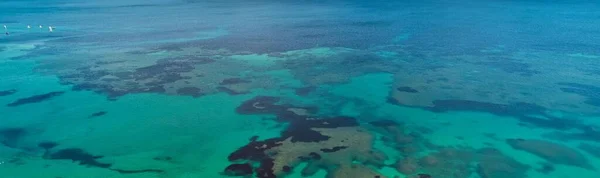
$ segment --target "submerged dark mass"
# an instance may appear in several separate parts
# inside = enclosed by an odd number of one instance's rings
[[[61,95],[65,93],[63,92],[51,92],[47,93],[38,95],[31,96],[26,98],[22,98],[15,101],[11,103],[7,104],[7,106],[12,107],[14,107],[27,104],[37,103],[42,102]]]
[[[8,96],[13,94],[17,92],[17,90],[12,89],[10,90],[6,90],[0,91],[0,97],[3,96]]]

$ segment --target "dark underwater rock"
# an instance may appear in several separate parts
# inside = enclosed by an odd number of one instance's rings
[[[312,92],[313,92],[318,88],[313,86],[309,86],[307,87],[297,88],[295,91],[296,95],[301,96],[306,96]]]
[[[49,142],[42,142],[38,144],[38,148],[39,147],[44,149],[44,153],[42,157],[42,158],[47,159],[49,159],[51,151],[54,147],[58,146],[58,143],[54,142],[47,141]]]
[[[106,111],[99,111],[101,112],[97,112],[92,114],[87,118],[91,118],[98,117],[108,114],[107,113]]]
[[[257,135],[253,136],[249,139],[250,142],[254,142],[258,140],[259,136],[255,136]]]
[[[120,173],[121,174],[130,174],[147,173],[161,173],[165,172],[163,170],[155,169],[149,169],[135,170],[131,170],[115,169],[111,168],[110,170],[112,170]]]
[[[204,95],[204,94],[200,88],[194,87],[185,87],[177,89],[177,94],[181,95],[185,95],[195,97],[199,97]]]
[[[265,140],[261,141],[251,142],[244,146],[231,153],[228,157],[228,161],[247,160],[259,161],[268,157],[265,152],[265,151],[271,148],[281,145],[281,143],[277,143],[284,140],[280,138],[272,138]]]
[[[330,148],[326,148],[320,149],[322,152],[329,153],[338,151],[344,149],[349,148],[346,146],[335,146],[337,147]]]
[[[277,178],[273,171],[274,164],[274,160],[270,158],[265,158],[267,159],[263,159],[260,163],[260,167],[256,169],[257,177],[260,178]]]
[[[18,100],[11,103],[7,104],[7,106],[12,107],[14,107],[26,104],[37,103],[62,95],[65,92],[50,92],[48,93],[39,95],[35,95],[30,97],[18,99]]]
[[[321,157],[318,153],[312,152],[308,154],[310,155],[309,156],[313,159],[317,160],[321,159]]]
[[[2,96],[6,96],[11,95],[17,92],[17,90],[11,89],[13,90],[8,90],[0,91],[0,97]]]
[[[544,174],[548,174],[554,171],[555,171],[555,167],[552,164],[548,163],[542,163],[540,168],[536,169],[536,171]]]
[[[17,148],[18,144],[25,135],[27,135],[27,131],[23,128],[6,128],[0,130],[0,143],[5,146],[11,148]]]
[[[291,124],[287,129],[282,132],[282,138],[292,138],[291,141],[294,142],[315,142],[324,141],[329,139],[329,137],[311,129],[312,128],[328,128],[349,127],[358,126],[359,124],[355,118],[347,117],[332,117],[334,118],[310,119],[305,119],[291,120]]]
[[[292,167],[288,166],[283,166],[282,169],[283,172],[291,172],[292,171]]]
[[[402,92],[413,93],[418,93],[419,91],[413,88],[409,87],[398,87],[397,90]]]
[[[220,83],[220,85],[228,85],[244,83],[249,83],[250,81],[239,78],[229,78],[222,80]]]
[[[253,174],[253,170],[252,166],[248,163],[244,163],[246,164],[232,164],[226,167],[224,171],[224,174],[230,176],[244,176],[251,175]]]
[[[509,145],[515,149],[525,151],[545,159],[550,162],[556,164],[560,164],[574,166],[592,170],[594,169],[585,156],[576,150],[567,146],[549,141],[529,139],[507,139],[506,141]]]
[[[160,161],[171,162],[173,159],[173,157],[169,156],[157,156],[153,158],[153,160]]]
[[[297,158],[303,161],[318,160],[322,159],[321,158],[321,154],[320,156],[319,154],[314,152],[310,152],[308,156],[300,156]]]
[[[107,163],[102,163],[96,160],[101,158],[104,156],[95,156],[81,149],[75,148],[68,148],[66,149],[62,149],[56,152],[49,154],[48,159],[70,160],[71,160],[75,162],[79,162],[80,165],[103,168],[108,168],[112,165]]]
[[[432,176],[428,174],[418,174],[418,178],[432,178]]]

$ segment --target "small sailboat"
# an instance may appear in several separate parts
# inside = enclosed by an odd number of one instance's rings
[[[41,25],[39,25],[39,28],[42,29],[44,27]]]
[[[53,27],[52,26],[48,26],[49,32],[53,32]]]
[[[31,29],[31,26],[29,25],[27,25],[27,29]]]

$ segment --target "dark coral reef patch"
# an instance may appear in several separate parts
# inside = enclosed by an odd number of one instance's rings
[[[183,80],[193,78],[184,74],[191,72],[195,69],[196,65],[200,65],[215,62],[215,60],[204,56],[199,56],[187,55],[185,56],[172,57],[157,60],[155,64],[130,70],[120,71],[97,70],[90,67],[77,68],[77,73],[68,74],[60,77],[66,84],[74,84],[73,90],[88,90],[100,93],[107,94],[110,99],[114,99],[120,96],[131,93],[166,93],[166,85]],[[184,87],[175,92],[179,94],[194,96],[200,96],[202,93],[192,88],[188,88]]]
[[[418,128],[413,129],[403,124],[400,124],[390,120],[378,120],[370,123],[371,125],[376,126],[383,135],[384,144],[396,149],[401,155],[400,159],[392,166],[409,178],[428,177],[463,178],[475,175],[485,178],[503,178],[507,177],[516,178],[525,178],[529,167],[504,154],[498,150],[490,147],[477,149],[466,147],[444,147],[435,145],[431,143],[423,136]]]
[[[236,95],[245,94],[249,93],[251,89],[257,86],[262,85],[260,83],[265,81],[260,81],[256,83],[252,83],[252,81],[247,79],[239,78],[226,78],[221,81],[216,89],[219,91],[227,93],[231,95]]]
[[[344,149],[349,148],[346,146],[336,146],[332,148],[324,148],[320,149],[322,152],[329,153],[338,151]]]
[[[369,177],[381,176],[366,165],[382,166],[385,159],[378,155],[383,155],[371,149],[373,136],[361,128],[355,118],[347,117],[319,117],[315,115],[317,108],[294,106],[280,103],[280,97],[258,96],[241,104],[236,110],[239,114],[270,114],[276,116],[276,121],[288,123],[288,127],[277,137],[259,141],[254,140],[229,155],[228,160],[233,161],[243,161],[260,164],[253,169],[256,177],[265,178],[279,177],[289,173],[297,165],[302,162],[307,162],[308,166],[301,171],[305,175],[312,175],[320,169],[328,170],[328,177],[337,178],[352,176]],[[230,165],[230,167],[242,167],[238,163]],[[356,161],[364,164],[352,165]]]
[[[195,97],[199,97],[204,95],[201,89],[196,87],[185,87],[177,89],[177,94],[181,95],[185,95]]]
[[[250,81],[244,79],[238,78],[229,78],[222,80],[220,83],[220,85],[228,85],[244,83],[249,83]]]
[[[549,163],[542,163],[539,168],[536,169],[536,171],[544,174],[548,174],[554,171],[555,171],[555,169],[554,165],[553,165]]]
[[[248,163],[244,163],[246,164],[232,164],[225,168],[224,174],[230,176],[246,176],[251,175],[253,174],[253,170],[252,166]]]

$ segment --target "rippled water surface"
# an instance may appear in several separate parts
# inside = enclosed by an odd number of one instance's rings
[[[464,1],[302,1],[262,1],[138,0],[103,1],[60,0],[5,0],[0,3],[0,23],[7,25],[0,37],[0,178],[219,178],[223,177],[298,178],[593,178],[600,177],[600,4],[594,1]]]

